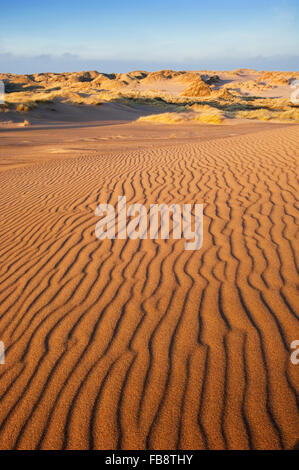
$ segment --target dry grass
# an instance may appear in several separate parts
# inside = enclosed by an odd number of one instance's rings
[[[174,113],[169,113],[155,114],[147,116],[142,116],[136,121],[141,122],[161,123],[163,124],[173,124],[185,121],[187,121],[186,116],[186,114],[173,112]]]
[[[100,105],[103,101],[102,97],[97,94],[89,94],[85,95],[66,89],[68,90],[61,90],[48,93],[27,93],[29,92],[11,93],[6,95],[6,105],[10,108],[14,109],[18,112],[27,112],[38,107],[38,105],[52,103],[56,101],[70,104],[79,105],[83,104],[90,105]]]
[[[27,105],[23,104],[19,104],[18,106],[17,104],[16,110],[17,112],[21,112],[25,113],[29,111],[30,107]]]
[[[117,102],[133,108],[144,106],[161,108],[165,115],[154,114],[140,119],[150,122],[164,122],[173,123],[191,121],[221,123],[225,117],[243,119],[252,119],[268,121],[298,122],[298,108],[292,106],[288,98],[264,98],[261,94],[264,90],[273,88],[278,84],[288,86],[290,79],[296,78],[296,73],[266,72],[254,72],[256,79],[246,79],[246,70],[239,70],[229,73],[238,80],[223,82],[221,87],[221,80],[217,78],[216,82],[210,80],[216,73],[210,71],[194,72],[176,72],[169,70],[162,71],[150,73],[143,71],[139,71],[126,74],[102,74],[94,71],[69,74],[38,74],[27,76],[19,76],[8,74],[1,74],[0,79],[8,80],[8,88],[12,91],[5,94],[6,102],[4,106],[0,106],[0,112],[16,111],[18,113],[30,113],[33,109],[55,102],[78,106],[97,106],[105,102]],[[186,83],[185,91],[170,92],[165,83],[178,84],[179,87]],[[148,89],[148,85],[144,88],[144,84],[159,84],[155,90]],[[260,96],[248,96],[248,90],[253,92]]]
[[[196,97],[203,97],[211,95],[211,90],[209,86],[200,78],[202,77],[198,77],[195,81],[190,84],[181,94],[181,96]]]
[[[198,116],[195,116],[194,120],[203,123],[217,125],[221,124],[224,120],[224,114],[219,111],[215,111],[217,110],[213,111],[200,113]]]
[[[140,117],[137,122],[146,122],[168,124],[175,124],[185,122],[194,122],[210,124],[218,125],[222,123],[224,119],[224,115],[221,111],[208,107],[206,107],[210,109],[201,110],[200,112],[191,112],[193,111],[185,112],[171,112]]]

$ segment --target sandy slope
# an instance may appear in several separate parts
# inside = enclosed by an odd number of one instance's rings
[[[187,142],[149,143],[142,148],[116,149],[111,152],[89,152],[77,158],[57,158],[0,172],[0,300],[1,304],[0,337],[6,348],[6,365],[0,367],[0,447],[24,449],[149,448],[156,449],[291,448],[299,436],[299,367],[290,364],[290,343],[299,337],[297,281],[298,257],[297,225],[298,181],[296,173],[296,153],[298,146],[298,126],[271,127],[256,132]],[[100,202],[116,203],[120,194],[126,194],[129,203],[204,203],[204,244],[200,251],[183,251],[184,240],[120,240],[99,242],[95,237],[95,207]]]

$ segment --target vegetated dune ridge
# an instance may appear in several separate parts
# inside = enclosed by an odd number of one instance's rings
[[[280,128],[206,141],[99,154],[43,162],[0,172],[0,260],[0,298],[1,304],[0,337],[6,347],[6,364],[0,367],[0,448],[5,449],[275,449],[293,447],[299,435],[299,367],[290,363],[290,343],[299,338],[297,281],[298,271],[297,211],[298,195],[296,160],[298,149],[298,126]],[[126,195],[128,204],[197,203],[204,203],[204,243],[200,251],[183,251],[184,240],[96,240],[94,229],[98,218],[93,215],[97,204],[107,202],[116,206],[118,195]]]
[[[255,120],[277,122],[299,122],[299,109],[296,101],[299,79],[299,72],[269,72],[246,69],[240,69],[232,71],[212,71],[206,70],[188,71],[161,70],[156,72],[136,71],[127,73],[111,74],[90,71],[71,73],[45,73],[26,75],[0,74],[0,78],[5,84],[5,103],[0,106],[0,126],[27,126],[68,119],[72,113],[75,120],[80,108],[88,107],[90,114],[98,119],[110,109],[113,114],[114,105],[119,106],[120,116],[124,117],[124,111],[136,112],[135,119],[146,117],[149,122],[156,122],[156,114],[163,113],[158,119],[159,123],[175,123],[184,121],[203,122],[219,124],[223,121],[242,120]],[[101,110],[103,103],[106,109]],[[153,116],[148,118],[150,111]]]

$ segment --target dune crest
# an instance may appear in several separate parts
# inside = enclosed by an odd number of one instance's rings
[[[0,74],[0,79],[4,82],[6,90],[4,105],[0,105],[0,127],[8,123],[20,125],[24,120],[24,114],[28,114],[27,121],[33,124],[39,121],[41,112],[48,111],[48,120],[54,122],[57,118],[62,120],[61,107],[67,105],[73,106],[73,113],[77,115],[79,106],[95,107],[109,102],[112,109],[114,104],[121,104],[129,107],[136,112],[135,119],[139,119],[140,105],[144,105],[142,115],[167,113],[181,111],[188,112],[188,108],[193,105],[209,105],[213,114],[222,114],[228,125],[233,121],[246,119],[279,122],[299,122],[299,108],[292,97],[295,90],[291,88],[291,83],[299,83],[299,72],[260,72],[253,70],[242,69],[234,71],[182,71],[164,70],[152,72],[136,71],[125,73],[103,73],[96,71],[87,71],[72,73],[48,73],[25,75]],[[171,123],[185,122],[186,119],[171,117]],[[200,124],[201,120],[194,117],[193,121]],[[165,116],[164,121],[170,119]]]

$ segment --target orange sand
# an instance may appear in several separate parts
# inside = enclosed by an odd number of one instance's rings
[[[1,131],[0,214],[0,340],[5,343],[6,365],[0,365],[0,449],[268,449],[291,448],[299,437],[299,367],[290,363],[290,343],[299,337],[298,306],[298,255],[297,224],[298,182],[296,170],[298,151],[298,125],[251,124],[217,127],[191,125],[174,129],[170,126],[149,126],[139,123],[110,126],[44,130],[25,129]],[[97,240],[94,231],[97,218],[94,211],[98,203],[116,204],[118,195],[126,195],[128,203],[204,203],[204,242],[201,251],[183,251],[184,240]]]

